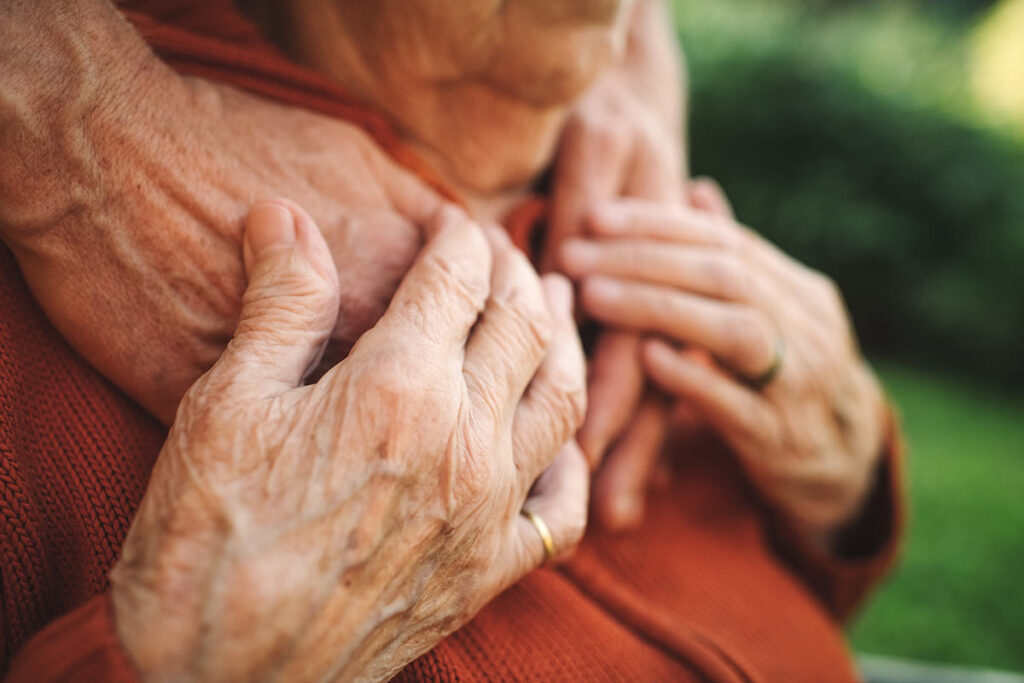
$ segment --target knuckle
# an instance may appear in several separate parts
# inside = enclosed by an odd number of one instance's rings
[[[732,360],[746,367],[758,367],[763,359],[771,354],[769,335],[766,331],[766,325],[755,312],[736,312],[726,319],[725,328],[727,354]]]
[[[545,302],[539,278],[522,253],[509,251],[496,266],[507,275],[492,292],[489,306],[508,320],[509,332],[513,334],[520,343],[520,347],[535,353],[541,352],[551,344],[555,333],[553,318]]]
[[[601,113],[589,113],[581,115],[577,120],[580,132],[589,142],[593,147],[598,155],[605,155],[612,156],[616,155],[627,146],[628,136],[626,127],[620,124],[619,117],[606,111]]]
[[[619,247],[619,258],[623,268],[630,272],[642,272],[649,263],[649,251],[643,244],[635,242],[630,242]]]
[[[844,309],[845,306],[842,293],[837,283],[830,277],[818,271],[812,271],[816,286],[828,306],[833,309]]]
[[[497,463],[506,461],[497,457],[493,445],[479,434],[472,425],[463,422],[462,427],[464,431],[461,447],[456,457],[457,486],[464,514],[470,514],[494,500],[500,499],[503,493],[508,487],[510,477],[502,475],[504,468]]]
[[[745,298],[750,288],[750,279],[748,271],[738,257],[727,255],[711,257],[704,263],[704,275],[713,293],[721,298],[737,300]]]
[[[425,253],[423,266],[430,275],[429,279],[438,289],[439,293],[451,295],[454,299],[463,301],[479,310],[487,296],[489,288],[485,278],[481,275],[479,265],[462,263],[460,259],[435,250]]]
[[[425,358],[422,350],[415,352],[394,349],[376,353],[371,362],[365,366],[365,372],[355,377],[355,383],[362,384],[368,399],[372,397],[374,405],[388,406],[393,415],[400,413],[411,419],[419,415],[431,415],[440,420],[449,413],[452,401],[451,395],[442,390],[447,384],[440,368],[429,357]]]
[[[547,417],[548,429],[552,434],[551,443],[561,445],[577,431],[582,424],[586,414],[587,402],[586,390],[575,378],[565,374],[533,386],[530,391],[542,407],[542,413]]]
[[[509,335],[509,340],[515,348],[520,350],[530,357],[539,357],[550,345],[554,336],[554,326],[546,309],[525,305],[520,301],[505,301],[495,302],[495,308],[499,309],[509,322],[508,329],[504,332]]]

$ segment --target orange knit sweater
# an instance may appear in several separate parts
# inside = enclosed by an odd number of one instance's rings
[[[652,498],[643,528],[623,537],[590,532],[576,556],[564,569],[535,571],[488,606],[473,621],[402,672],[397,680],[576,680],[845,681],[854,679],[839,626],[892,562],[901,527],[899,441],[892,428],[864,534],[846,559],[822,555],[779,526],[747,487],[730,453],[718,443],[680,457],[672,489]],[[166,431],[77,356],[50,325],[28,291],[8,250],[0,248],[0,630],[0,671],[15,681],[134,681],[137,675],[118,643],[111,618],[106,579],[142,494]],[[428,169],[402,146],[385,120],[361,107],[328,81],[291,63],[263,41],[227,0],[144,0],[122,4],[128,16],[161,57],[179,71],[226,82],[260,94],[352,121],[367,130],[390,154],[449,197]],[[521,212],[513,233],[525,236],[531,221]]]

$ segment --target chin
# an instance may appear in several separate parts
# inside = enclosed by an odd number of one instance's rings
[[[493,75],[489,82],[492,87],[515,100],[540,108],[552,108],[572,104],[605,71],[611,60],[606,51],[595,55],[592,59],[554,60],[547,64],[529,64],[513,72],[506,71]]]

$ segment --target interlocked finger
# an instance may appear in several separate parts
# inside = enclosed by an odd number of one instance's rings
[[[490,292],[484,310],[467,343],[463,371],[470,394],[496,414],[490,416],[500,423],[511,425],[517,407],[545,355],[554,335],[552,318],[538,276],[522,252],[515,248],[505,235],[494,231],[489,235],[494,256]]]
[[[584,423],[577,436],[578,441],[592,468],[598,466],[608,447],[623,431],[638,407],[644,391],[645,379],[640,360],[641,338],[636,333],[607,330],[601,333],[592,354],[588,384],[588,409]]]
[[[572,287],[562,276],[546,275],[542,283],[554,323],[553,338],[545,356],[516,410],[513,427],[513,450],[524,491],[550,463],[551,459],[574,434],[583,420],[587,403],[585,358],[573,316]]]
[[[617,280],[601,276],[594,276],[584,279],[581,295],[584,308],[591,315],[606,324],[662,334],[676,341],[706,349],[722,363],[743,377],[758,377],[772,364],[775,358],[777,333],[772,323],[762,312],[750,306],[719,301],[661,286]]]
[[[588,234],[599,237],[634,238],[708,246],[733,247],[739,245],[740,235],[721,217],[679,206],[669,206],[659,203],[635,199],[626,198],[602,204],[588,215]]]
[[[713,247],[658,243],[648,240],[625,239],[596,241],[576,239],[568,240],[563,249],[563,262],[569,275],[576,278],[597,274],[678,288],[685,291],[725,300],[754,303],[760,298],[749,271],[749,267],[735,252]]]
[[[770,404],[763,396],[713,367],[674,349],[660,340],[651,340],[645,344],[644,356],[645,367],[653,380],[671,394],[685,401],[702,415],[730,444],[743,457],[758,457],[763,451],[765,445],[773,443],[775,422]]]

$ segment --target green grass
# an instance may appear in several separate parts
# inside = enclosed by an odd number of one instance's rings
[[[911,503],[910,529],[902,562],[852,627],[852,642],[857,651],[936,661],[1024,671],[1024,394],[995,391],[979,384],[893,364],[883,364],[878,368],[888,389],[900,408],[909,445],[908,469]]]

